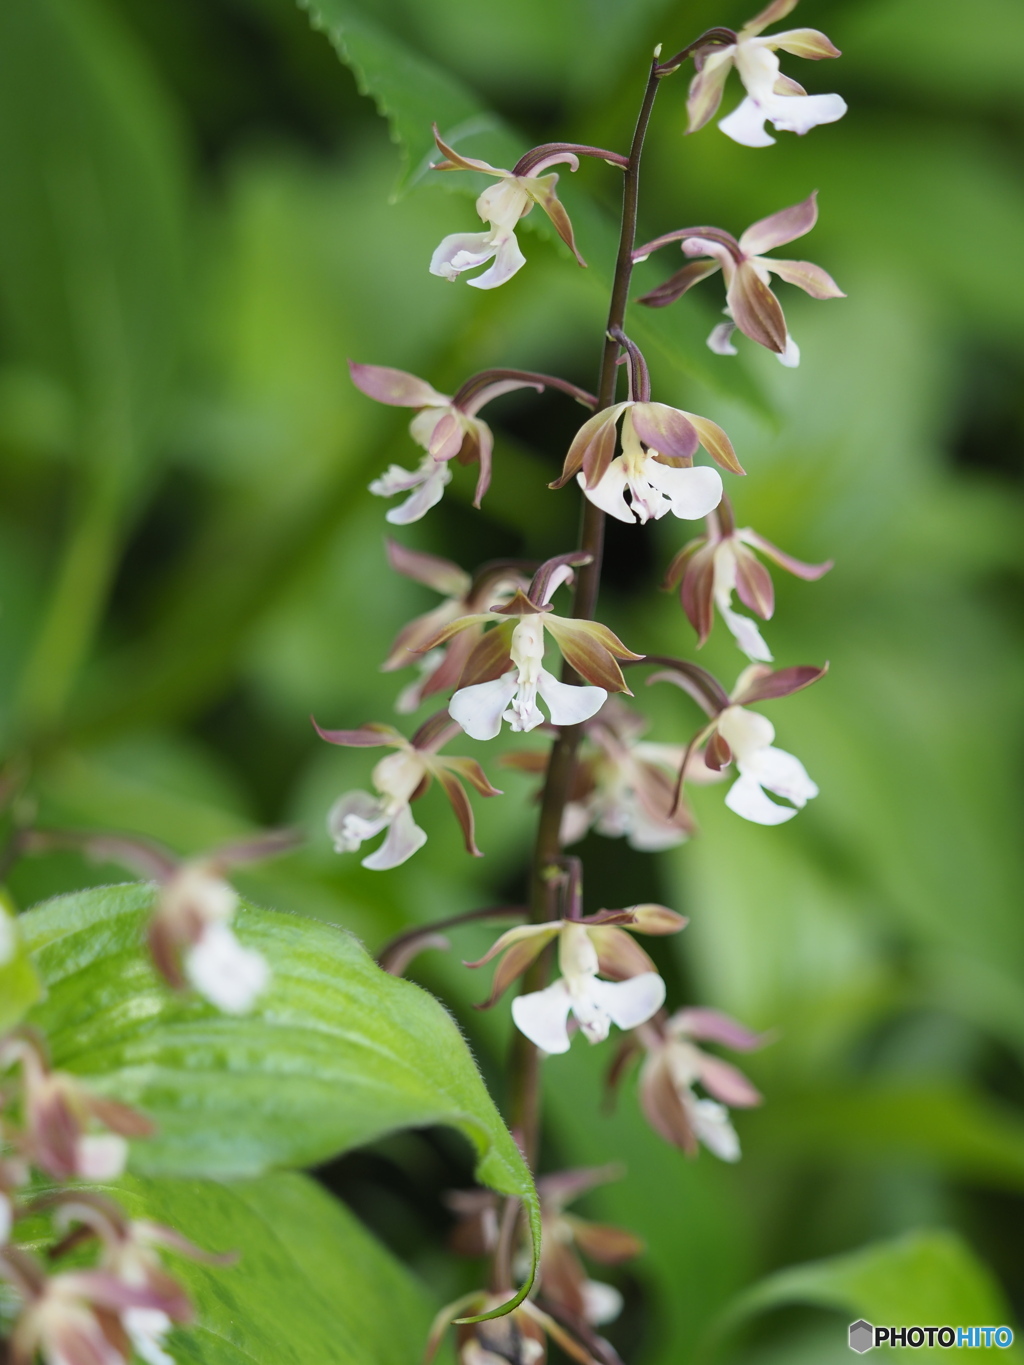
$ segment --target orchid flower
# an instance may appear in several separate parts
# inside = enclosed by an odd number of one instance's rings
[[[828,669],[800,666],[775,671],[762,664],[753,664],[742,672],[730,696],[704,668],[677,660],[672,667],[649,678],[648,683],[670,682],[690,694],[712,719],[693,739],[687,752],[691,754],[703,745],[704,765],[717,773],[734,761],[739,775],[725,796],[726,807],[751,822],[774,826],[792,819],[808,800],[818,795],[818,788],[796,757],[772,744],[776,731],[767,717],[747,709],[750,703],[783,697],[818,682]],[[772,800],[768,792],[793,803],[785,807]]]
[[[434,138],[445,159],[431,165],[434,170],[471,170],[496,178],[497,183],[485,189],[476,202],[477,213],[490,226],[489,231],[477,233],[456,233],[444,238],[433,254],[429,272],[454,282],[460,274],[494,259],[491,267],[467,283],[478,289],[492,289],[506,282],[526,263],[514,233],[519,220],[539,205],[582,267],[586,265],[575,244],[570,220],[555,191],[558,174],[538,175],[552,165],[567,164],[574,173],[579,167],[579,157],[564,145],[539,148],[523,157],[513,171],[497,168],[484,161],[463,156],[442,141],[435,125]]]
[[[685,754],[685,746],[645,742],[640,739],[647,726],[645,721],[612,696],[586,726],[569,799],[564,810],[561,837],[563,847],[579,842],[591,828],[607,838],[625,837],[630,846],[642,851],[655,851],[676,846],[687,839],[695,827],[687,806],[674,800],[675,777]],[[549,757],[544,752],[515,752],[503,757],[504,766],[543,776]],[[706,773],[701,759],[699,766]]]
[[[450,461],[455,459],[461,464],[480,464],[473,506],[478,507],[491,482],[493,435],[489,425],[476,415],[482,407],[497,397],[525,387],[540,392],[546,387],[559,388],[592,410],[597,400],[583,389],[554,376],[507,369],[485,371],[469,378],[452,397],[438,392],[429,383],[403,370],[348,362],[353,383],[366,395],[386,405],[418,409],[408,428],[414,440],[427,452],[416,471],[393,465],[369,486],[370,493],[387,498],[404,492],[410,494],[405,502],[385,513],[388,523],[402,525],[417,521],[442,499],[445,487],[451,480]]]
[[[768,1039],[749,1030],[727,1016],[711,1009],[682,1009],[660,1025],[644,1024],[636,1033],[646,1052],[639,1083],[639,1102],[649,1124],[661,1137],[694,1157],[701,1142],[723,1161],[734,1162],[740,1158],[739,1140],[730,1121],[728,1108],[755,1107],[763,1101],[758,1091],[737,1068],[695,1046],[698,1041],[712,1041],[736,1050],[749,1051],[763,1046]],[[693,1088],[699,1083],[714,1098],[698,1097]]]
[[[128,1139],[150,1136],[154,1130],[152,1123],[140,1113],[116,1101],[92,1093],[71,1075],[51,1069],[41,1038],[29,1029],[18,1029],[0,1038],[0,1072],[20,1066],[21,1127],[9,1127],[5,1135],[21,1157],[54,1179],[109,1180],[123,1173],[128,1155]],[[7,1173],[15,1177],[19,1172],[14,1168]]]
[[[629,401],[618,403],[596,413],[579,430],[566,457],[561,476],[549,486],[559,488],[575,476],[588,499],[610,515],[631,524],[660,518],[670,511],[677,517],[694,520],[707,515],[719,503],[724,490],[719,472],[706,466],[692,466],[693,456],[701,444],[719,464],[735,473],[743,473],[726,433],[709,419],[659,403]],[[613,458],[620,416],[622,454]]]
[[[483,632],[482,625],[462,631],[444,648],[431,649],[422,654],[422,646],[447,625],[463,616],[477,612],[488,603],[505,605],[517,589],[527,588],[528,581],[514,564],[501,562],[485,565],[472,577],[452,562],[430,554],[410,550],[389,539],[387,553],[391,568],[445,596],[439,606],[413,620],[399,632],[381,669],[387,673],[419,662],[420,677],[401,692],[395,709],[404,714],[414,711],[426,697],[456,687],[465,665]]]
[[[545,702],[553,725],[575,725],[593,716],[605,702],[609,690],[629,692],[616,659],[640,659],[601,623],[557,616],[551,612],[550,599],[557,587],[572,580],[572,568],[590,562],[589,553],[556,556],[540,566],[527,593],[518,590],[506,605],[462,617],[441,630],[420,647],[425,650],[446,642],[461,632],[496,620],[499,624],[483,636],[470,654],[448,712],[472,739],[488,740],[498,736],[503,718],[515,732],[530,731],[545,720],[537,696]],[[543,667],[546,631],[555,639],[567,663],[594,686],[564,684]]]
[[[502,794],[487,779],[480,765],[474,759],[442,755],[437,751],[458,732],[442,712],[428,720],[409,741],[390,725],[368,724],[356,730],[325,730],[314,724],[321,739],[345,747],[391,747],[396,751],[377,762],[371,777],[377,796],[359,789],[340,796],[328,814],[327,824],[337,853],[354,852],[366,840],[387,829],[387,836],[377,850],[362,860],[362,865],[372,870],[386,870],[403,864],[426,842],[427,834],[415,823],[410,803],[425,792],[432,778],[437,779],[451,803],[463,832],[467,851],[473,856],[482,856],[475,843],[473,812],[460,778],[466,780],[484,797]]]
[[[688,100],[688,132],[696,132],[711,119],[719,107],[729,71],[734,65],[746,90],[746,97],[731,114],[719,121],[718,127],[733,140],[748,147],[771,146],[775,140],[764,129],[766,120],[777,130],[804,134],[815,126],[835,122],[845,114],[848,106],[838,94],[809,95],[797,82],[781,74],[777,48],[813,61],[842,55],[824,34],[806,27],[760,37],[764,29],[788,15],[795,7],[798,0],[775,0],[736,33],[734,43],[710,46],[696,54],[697,73],[691,83]]]
[[[568,1017],[571,1012],[591,1044],[605,1040],[613,1023],[622,1029],[631,1029],[650,1018],[661,1006],[665,997],[665,985],[648,956],[624,930],[659,935],[679,932],[687,923],[683,917],[659,905],[640,905],[624,911],[604,911],[594,916],[573,920],[557,920],[514,928],[501,935],[482,959],[465,965],[477,968],[500,956],[490,997],[480,1008],[492,1007],[512,981],[523,973],[550,942],[557,938],[561,976],[545,989],[518,996],[512,1004],[513,1020],[520,1031],[547,1054],[563,1053],[569,1050]]]
[[[176,1284],[173,1295],[145,1284],[131,1284],[105,1269],[70,1270],[48,1276],[37,1259],[19,1248],[0,1248],[0,1272],[13,1286],[24,1305],[14,1325],[10,1342],[12,1362],[28,1365],[40,1355],[44,1365],[128,1365],[136,1353],[149,1365],[174,1365],[173,1359],[163,1347],[163,1337],[173,1321],[191,1320],[191,1303]]]
[[[684,255],[706,260],[694,260],[638,301],[656,308],[671,304],[700,281],[721,270],[726,284],[727,322],[716,325],[706,343],[717,354],[736,355],[730,336],[736,328],[774,353],[783,365],[796,368],[800,360],[800,349],[789,334],[781,307],[770,287],[772,273],[817,299],[846,297],[829,274],[813,262],[776,259],[762,254],[808,233],[817,221],[816,191],[804,201],[753,224],[738,240],[720,228],[702,227],[676,230],[635,249],[634,261],[642,261],[659,248],[679,240]]]
[[[528,1298],[511,1312],[485,1320],[458,1325],[456,1334],[458,1365],[543,1365],[548,1358],[547,1343],[549,1339],[558,1345],[568,1358],[580,1365],[600,1365],[609,1358],[604,1352],[600,1361],[553,1317]],[[501,1307],[507,1300],[507,1294],[474,1291],[447,1305],[436,1315],[429,1334],[422,1365],[430,1365],[452,1321],[460,1321],[464,1313],[482,1314]]]
[[[794,575],[806,581],[816,581],[831,569],[832,561],[814,565],[795,559],[748,527],[736,528],[727,498],[723,500],[718,510],[707,518],[707,535],[689,542],[674,558],[666,574],[665,589],[679,587],[682,607],[698,635],[698,645],[703,646],[712,628],[715,606],[742,651],[753,661],[771,662],[773,656],[754,621],[731,607],[734,590],[742,603],[764,620],[770,619],[774,609],[774,590],[770,575],[752,551],[757,550]]]

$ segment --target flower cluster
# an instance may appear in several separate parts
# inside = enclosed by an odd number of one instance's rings
[[[191,1257],[224,1263],[225,1257],[208,1257],[175,1230],[143,1220],[131,1221],[111,1198],[65,1184],[78,1180],[109,1181],[124,1172],[130,1139],[141,1139],[154,1132],[150,1121],[130,1107],[91,1092],[71,1075],[51,1068],[43,1037],[24,1027],[0,1037],[0,1275],[21,1305],[10,1338],[11,1359],[28,1365],[39,1353],[45,1365],[127,1365],[137,1355],[150,1365],[174,1365],[163,1341],[173,1322],[189,1322],[193,1312],[186,1292],[163,1268],[157,1252],[163,1247]],[[33,1218],[32,1241],[39,1242],[39,1219],[49,1226],[51,1244],[47,1264],[17,1242],[17,1226],[24,1217]],[[96,1244],[95,1263],[83,1268],[80,1248],[85,1243]],[[50,1187],[45,1194],[35,1193],[35,1175],[44,1177]],[[64,1252],[76,1252],[73,1266],[63,1266]]]

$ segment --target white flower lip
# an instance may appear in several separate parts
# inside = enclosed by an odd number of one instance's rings
[[[197,942],[187,950],[184,960],[185,973],[196,990],[224,1013],[238,1015],[249,1013],[270,982],[270,969],[268,963],[258,951],[244,947],[227,924],[211,923],[206,926]]]
[[[766,717],[734,704],[723,711],[717,722],[719,732],[732,751],[739,776],[726,795],[725,802],[730,810],[751,822],[767,825],[777,825],[792,819],[807,802],[818,795],[819,789],[796,756],[773,746],[774,728]],[[793,806],[783,806],[770,799],[768,792],[792,801]]]

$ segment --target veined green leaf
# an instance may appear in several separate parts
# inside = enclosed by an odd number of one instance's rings
[[[112,1191],[132,1217],[149,1219],[175,1228],[206,1250],[239,1252],[235,1266],[206,1266],[168,1255],[167,1268],[187,1287],[197,1311],[194,1324],[174,1331],[168,1343],[175,1360],[184,1365],[408,1365],[420,1357],[434,1308],[427,1293],[347,1209],[307,1177],[281,1171],[255,1180],[224,1183],[218,1181],[126,1178]]]
[[[0,890],[0,1031],[11,1027],[22,1019],[30,1006],[39,999],[42,989],[38,975],[25,950],[17,919],[6,893]]]
[[[23,933],[49,994],[28,1016],[47,1036],[55,1065],[87,1079],[91,1087],[140,1108],[158,1124],[157,1135],[134,1146],[131,1167],[141,1174],[252,1176],[273,1167],[311,1165],[399,1128],[447,1123],[461,1130],[477,1148],[477,1177],[498,1191],[524,1200],[539,1248],[539,1206],[530,1173],[489,1096],[459,1029],[439,1003],[416,985],[381,971],[351,934],[320,922],[243,905],[234,923],[243,943],[262,952],[273,968],[272,983],[254,1013],[243,1018],[224,1016],[193,995],[174,995],[157,977],[141,944],[155,894],[152,886],[126,885],[95,889],[55,899],[22,915]]]
[[[401,147],[402,170],[393,195],[397,198],[425,175],[437,152],[430,126],[436,122],[447,140],[457,139],[460,150],[470,151],[463,139],[471,138],[472,153],[511,168],[525,149],[497,116],[488,110],[455,76],[442,70],[365,15],[349,0],[299,0],[314,26],[325,31],[342,60],[351,68],[361,93],[372,97],[381,115],[388,120],[392,138]],[[470,177],[479,192],[484,182],[476,175]],[[453,177],[466,183],[466,175]]]
[[[993,1276],[961,1238],[947,1230],[923,1230],[889,1241],[876,1243],[852,1253],[792,1267],[769,1276],[737,1298],[720,1322],[714,1340],[754,1316],[777,1307],[802,1304],[831,1308],[879,1325],[1009,1325],[1008,1307]],[[948,1353],[942,1347],[924,1347],[916,1352],[916,1359],[942,1359]],[[1021,1360],[1018,1346],[1002,1350],[1003,1358]]]

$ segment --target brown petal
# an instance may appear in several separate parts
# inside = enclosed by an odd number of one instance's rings
[[[475,422],[476,456],[480,467],[472,505],[478,509],[490,485],[492,474],[493,435],[489,426],[481,421]],[[469,438],[467,433],[467,443]]]
[[[629,404],[621,403],[601,410],[585,422],[574,437],[564,463],[562,474],[549,487],[560,488],[570,481],[580,470],[585,470],[591,487],[597,482],[613,458],[616,441],[616,425],[621,414]],[[596,479],[592,477],[595,468],[599,471]]]
[[[369,365],[348,361],[352,381],[363,393],[377,401],[389,405],[409,407],[443,406],[451,400],[439,393],[425,381],[407,372],[393,368]]]
[[[745,472],[738,460],[730,439],[722,428],[709,419],[692,413],[685,414],[696,428],[701,444],[721,467],[731,472],[743,476]]]
[[[747,528],[739,532],[740,539],[752,546],[789,572],[807,581],[817,581],[834,566],[834,561],[829,560],[819,564],[812,564],[801,561],[787,554],[759,534]]]
[[[686,414],[665,404],[649,402],[635,403],[630,413],[636,434],[644,444],[669,457],[692,459],[700,443],[698,432]]]
[[[484,797],[489,797],[503,794],[501,790],[494,787],[489,781],[481,766],[474,758],[441,756],[435,760],[435,766],[443,766],[455,772],[462,778],[467,781]]]
[[[663,307],[673,303],[697,283],[713,274],[721,268],[717,261],[692,261],[676,272],[660,285],[637,299],[638,303],[651,307]]]
[[[715,544],[705,543],[702,548],[693,554],[683,576],[680,594],[680,600],[685,613],[698,636],[698,647],[702,647],[710,634],[714,619],[714,564]]]
[[[642,1254],[646,1248],[643,1240],[628,1230],[611,1225],[594,1223],[568,1214],[565,1219],[571,1226],[575,1243],[585,1255],[602,1264],[613,1265],[618,1264]]]
[[[470,575],[454,562],[426,552],[413,550],[388,537],[385,542],[387,558],[392,569],[401,574],[432,589],[446,597],[463,598],[469,590],[471,585]]]
[[[692,80],[689,89],[687,102],[688,122],[687,133],[694,133],[707,124],[719,107],[728,75],[732,65],[732,52],[727,55],[719,50],[711,52],[704,61],[701,69]]]
[[[713,771],[720,772],[732,759],[732,752],[728,744],[716,728],[711,735],[704,756],[705,765]]]
[[[472,626],[488,623],[494,619],[493,614],[489,612],[469,613],[456,619],[437,631],[427,640],[420,644],[418,652],[425,653]]]
[[[600,974],[617,981],[621,981],[648,972],[656,972],[657,968],[649,956],[624,929],[611,926],[600,926],[587,929],[598,956]]]
[[[420,689],[421,700],[439,693],[456,689],[467,662],[482,634],[478,627],[458,634],[448,645],[443,658],[436,668],[422,683]]]
[[[512,633],[515,627],[513,621],[506,621],[484,634],[471,653],[459,680],[459,687],[466,687],[482,682],[494,680],[510,669],[512,665],[510,650]]]
[[[612,692],[623,692],[632,696],[615,657],[638,659],[644,657],[627,650],[613,633],[600,623],[550,616],[545,621],[545,625],[556,641],[566,662],[588,682]]]
[[[483,856],[475,843],[474,816],[468,797],[457,776],[446,767],[436,764],[431,764],[432,771],[448,797],[462,830],[467,851],[471,856],[478,857]]]
[[[662,586],[664,590],[668,591],[677,587],[682,581],[688,564],[693,555],[708,542],[706,536],[689,541],[674,557],[667,570]]]
[[[657,1052],[651,1054],[645,1062],[641,1072],[638,1095],[642,1110],[649,1124],[663,1139],[692,1156],[697,1155],[698,1143],[685,1108],[675,1088],[663,1051],[660,1047]]]
[[[451,946],[449,941],[443,934],[426,930],[420,935],[403,936],[401,942],[392,950],[382,954],[379,959],[379,966],[390,975],[403,976],[412,961],[424,951],[431,949],[448,950]]]
[[[732,700],[739,705],[748,705],[755,702],[784,697],[809,686],[820,680],[828,672],[828,663],[820,668],[812,666],[797,666],[774,671],[766,668],[759,676],[754,676],[740,695]]]
[[[531,938],[520,940],[508,948],[495,970],[491,993],[487,1000],[473,1007],[482,1010],[489,1009],[495,1004],[511,983],[526,971],[547,946],[550,938],[537,935]]]
[[[459,732],[459,726],[451,719],[446,710],[441,710],[425,720],[416,730],[409,742],[414,749],[427,753],[431,753],[441,748]]]
[[[580,266],[586,268],[587,264],[576,247],[571,222],[565,209],[558,198],[554,188],[558,178],[557,173],[537,178],[530,177],[531,185],[529,192],[549,218],[561,239],[573,253]]]
[[[745,37],[758,35],[766,28],[785,17],[796,7],[798,0],[771,0],[767,7],[761,11],[740,30],[741,35]]]
[[[436,122],[432,126],[435,143],[445,158],[446,163],[432,163],[432,169],[459,169],[480,171],[491,175],[504,176],[510,173],[500,168],[497,168],[482,160],[464,156],[456,151],[442,140]]]
[[[826,58],[836,58],[842,55],[840,50],[820,31],[808,27],[786,31],[770,36],[770,45],[806,59],[815,60]]]
[[[733,542],[736,565],[736,590],[741,602],[763,619],[767,620],[771,618],[774,607],[774,590],[770,574],[751,552],[738,543]]]
[[[391,745],[401,741],[402,737],[393,726],[375,723],[368,723],[355,730],[325,730],[311,717],[312,722],[319,736],[327,742],[346,747],[375,747]]]
[[[463,965],[472,970],[491,962],[496,956],[523,941],[539,941],[542,948],[553,937],[561,931],[562,921],[550,921],[540,925],[519,925],[501,934],[484,956],[475,961],[465,961]]]
[[[769,250],[788,243],[810,231],[817,221],[818,213],[816,199],[818,191],[814,191],[807,199],[759,220],[746,229],[739,240],[739,247],[742,254],[747,257],[758,256]]]
[[[775,297],[749,261],[744,261],[737,268],[731,285],[727,293],[727,303],[736,326],[754,341],[779,354],[783,353],[786,347],[787,329],[782,309]]]
[[[728,695],[714,676],[698,665],[682,660],[672,660],[670,667],[648,678],[648,686],[657,682],[669,682],[689,694],[709,716],[714,717],[732,703]],[[662,662],[660,658],[654,661]]]
[[[677,933],[684,929],[688,923],[688,918],[660,904],[644,903],[632,907],[634,918],[633,930],[650,935],[663,936]]]
[[[102,1096],[91,1094],[85,1094],[84,1099],[86,1106],[94,1118],[111,1131],[127,1138],[141,1139],[153,1136],[157,1130],[155,1123],[143,1114],[129,1106]]]
[[[702,1007],[694,1007],[678,1011],[670,1021],[670,1028],[698,1041],[712,1041],[739,1051],[750,1051],[760,1048],[770,1041],[771,1035],[756,1033],[721,1011]]]

